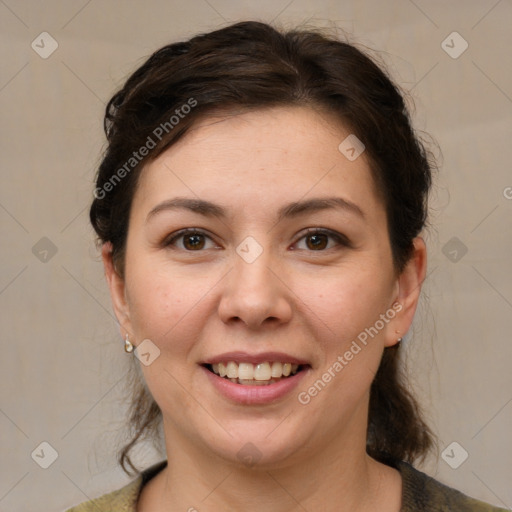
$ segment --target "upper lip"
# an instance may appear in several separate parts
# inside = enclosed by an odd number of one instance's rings
[[[241,351],[234,351],[225,353],[210,357],[203,361],[201,364],[211,364],[226,363],[230,361],[234,361],[240,363],[248,363],[257,364],[265,362],[276,362],[289,363],[301,365],[310,364],[306,360],[292,356],[282,352],[264,352],[253,354]]]

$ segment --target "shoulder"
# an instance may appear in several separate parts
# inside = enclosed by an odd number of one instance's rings
[[[449,487],[416,469],[409,464],[400,461],[393,464],[400,473],[402,477],[403,486],[402,497],[402,508],[400,512],[504,512],[507,510],[483,502],[472,498],[455,489]]]
[[[153,465],[145,470],[135,479],[125,486],[119,489],[86,502],[80,504],[67,510],[66,512],[96,512],[100,511],[135,512],[139,496],[143,486],[155,475],[166,466],[167,462],[163,461]]]
[[[138,478],[122,488],[86,502],[80,504],[66,511],[67,512],[94,512],[112,510],[122,512],[131,512],[136,510],[135,506],[141,487],[142,476],[139,476]]]

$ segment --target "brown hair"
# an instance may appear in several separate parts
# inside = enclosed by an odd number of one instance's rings
[[[322,33],[317,29],[281,31],[265,23],[248,21],[239,23],[160,48],[134,73],[108,103],[104,123],[108,144],[97,174],[95,196],[90,209],[90,220],[101,242],[112,242],[115,266],[123,276],[123,263],[130,208],[141,169],[184,135],[197,120],[219,110],[259,109],[276,106],[304,105],[325,111],[336,117],[364,143],[376,186],[385,206],[395,269],[399,274],[412,255],[414,239],[425,226],[433,160],[425,146],[413,129],[403,95],[379,65],[354,45]],[[399,360],[399,347],[386,348],[370,392],[367,444],[367,452],[376,459],[394,458],[411,462],[426,455],[433,443],[433,436],[421,417],[417,403],[406,387]],[[144,437],[155,438],[161,422],[161,411],[142,381],[135,380],[130,415],[131,439],[119,454],[119,462],[128,475],[127,464],[137,471],[130,458],[131,449]]]

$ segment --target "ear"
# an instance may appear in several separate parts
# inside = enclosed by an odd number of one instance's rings
[[[411,326],[418,303],[422,285],[426,275],[427,259],[426,245],[422,237],[416,237],[413,241],[414,251],[412,256],[404,269],[397,279],[398,290],[394,308],[397,313],[393,321],[393,329],[390,330],[385,342],[386,346],[391,346],[396,344],[398,339],[402,337],[407,333]],[[397,309],[401,306],[400,310]]]
[[[112,255],[112,245],[109,241],[103,244],[101,253],[104,267],[105,275],[110,292],[114,312],[120,325],[121,336],[124,338],[127,334],[133,337],[133,332],[130,320],[129,307],[126,298],[125,281],[118,272],[115,267]]]

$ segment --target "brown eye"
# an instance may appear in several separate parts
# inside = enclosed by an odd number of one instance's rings
[[[300,242],[305,239],[306,250],[318,252],[342,247],[351,247],[349,240],[343,235],[329,230],[321,229],[311,229],[306,232],[307,233],[298,240]],[[329,245],[331,240],[335,242]]]
[[[193,250],[197,249],[201,249],[205,246],[204,237],[202,234],[194,234],[192,235],[184,235],[183,238],[183,244],[185,248]]]
[[[309,248],[314,250],[323,249],[328,245],[328,236],[322,233],[307,235],[306,238],[307,242],[306,243]]]
[[[182,249],[189,252],[198,252],[206,248],[207,240],[211,240],[210,237],[201,231],[189,228],[189,229],[182,230],[174,234],[164,242],[164,246],[168,247],[171,246],[176,249]],[[178,243],[179,239],[183,242]],[[212,243],[212,247],[216,245]]]

